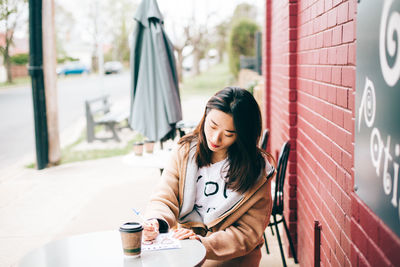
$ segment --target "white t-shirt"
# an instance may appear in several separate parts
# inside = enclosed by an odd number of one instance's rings
[[[242,194],[227,188],[226,182],[225,178],[229,168],[229,163],[227,158],[223,160],[202,168],[198,169],[196,176],[197,178],[197,189],[194,208],[200,215],[204,223],[208,223],[217,218],[228,210],[242,198]]]

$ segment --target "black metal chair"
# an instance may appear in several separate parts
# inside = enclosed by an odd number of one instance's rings
[[[260,144],[260,148],[265,151],[266,151],[269,139],[269,135],[270,135],[269,129],[265,129],[263,132],[262,138]],[[266,237],[264,232],[264,240],[267,253],[267,254],[271,253],[269,252],[269,248],[268,246]],[[273,235],[274,235],[273,229],[272,226],[270,228]]]
[[[278,227],[278,224],[283,222],[286,234],[289,241],[291,251],[293,255],[295,263],[298,263],[297,257],[291,237],[284,215],[284,180],[285,180],[287,164],[290,150],[290,144],[288,140],[282,146],[278,160],[277,167],[277,171],[275,181],[275,188],[273,194],[273,204],[272,213],[273,221],[269,223],[271,230],[274,225],[277,235],[283,266],[287,267],[281,239],[280,234]],[[264,237],[267,253],[269,254],[268,247],[265,234],[264,232]],[[280,215],[280,219],[277,221],[277,215]]]
[[[260,146],[262,150],[263,148],[264,152],[267,148],[267,146],[269,138],[269,130],[267,129],[266,128],[263,132],[262,138],[261,141],[261,146]]]

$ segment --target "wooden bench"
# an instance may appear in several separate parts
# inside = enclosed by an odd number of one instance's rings
[[[95,140],[102,140],[102,141],[114,139],[120,143],[120,139],[117,133],[118,125],[123,122],[128,120],[129,113],[128,111],[118,112],[110,112],[111,105],[108,94],[100,97],[88,100],[85,101],[86,118],[87,126],[87,140],[89,143]],[[99,125],[103,125],[112,132],[112,137],[96,137],[95,132],[95,127]]]
[[[178,130],[180,138],[181,137],[182,137],[186,134],[194,130],[195,128],[198,124],[198,122],[192,121],[186,121],[182,120],[176,123],[176,129]]]

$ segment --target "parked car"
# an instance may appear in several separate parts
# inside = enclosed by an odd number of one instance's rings
[[[90,73],[90,69],[85,65],[81,63],[77,62],[72,62],[74,63],[69,63],[61,67],[57,68],[57,74],[60,75],[83,74],[87,74]]]
[[[118,61],[109,61],[104,64],[104,73],[107,74],[118,73],[122,71],[123,67],[122,63]]]

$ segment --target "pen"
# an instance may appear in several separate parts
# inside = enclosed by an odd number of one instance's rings
[[[132,210],[144,223],[145,220],[141,214],[140,215],[140,211],[135,210],[137,209],[132,208]]]

